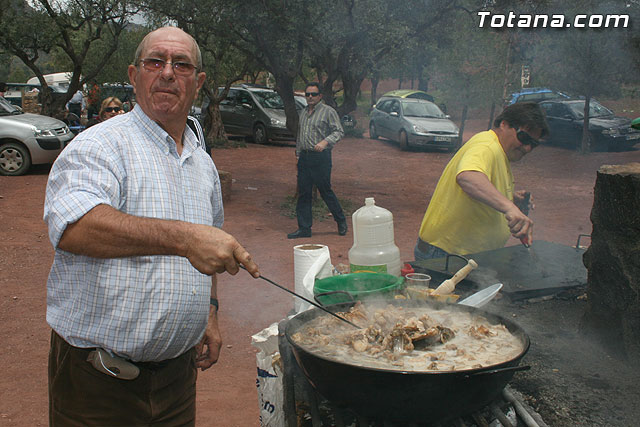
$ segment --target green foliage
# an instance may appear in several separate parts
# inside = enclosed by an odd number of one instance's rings
[[[341,115],[357,109],[367,113],[371,99],[358,93],[363,78],[397,78],[417,83],[417,89],[426,90],[448,105],[448,113],[454,115],[464,106],[487,109],[492,103],[500,105],[504,96],[520,88],[520,69],[523,64],[531,68],[531,86],[549,86],[556,89],[615,96],[618,83],[639,84],[640,38],[635,30],[526,30],[515,28],[496,30],[478,28],[477,9],[486,8],[496,13],[560,13],[570,17],[577,13],[631,13],[633,25],[640,19],[640,2],[612,0],[605,3],[589,0],[535,0],[524,2],[513,0],[486,1],[482,0],[421,1],[362,0],[323,2],[268,0],[142,0],[134,5],[127,0],[90,0],[79,2],[0,0],[0,53],[15,55],[29,68],[14,67],[0,57],[0,79],[25,81],[24,70],[30,75],[75,69],[79,84],[95,79],[101,82],[120,82],[128,80],[126,70],[135,48],[148,29],[128,24],[133,6],[143,8],[150,26],[177,25],[193,35],[201,47],[207,80],[205,90],[217,104],[217,88],[244,79],[251,80],[266,70],[273,76],[293,120],[297,119],[287,98],[294,88],[303,89],[304,81],[319,80],[341,94],[325,91],[325,102],[337,107]],[[632,57],[637,63],[626,62]]]
[[[53,66],[62,68],[55,71],[72,71],[73,73],[66,99],[55,99],[45,96],[43,102],[43,113],[53,115],[63,108],[64,104],[83,83],[93,80],[109,61],[112,54],[117,48],[119,36],[134,11],[128,0],[87,0],[80,2],[60,2],[52,0],[40,0],[36,2],[24,2],[17,0],[0,0],[0,26],[4,29],[0,33],[0,48],[16,56],[41,80],[47,66],[41,60],[41,53],[50,53]],[[88,58],[96,58],[93,62]]]

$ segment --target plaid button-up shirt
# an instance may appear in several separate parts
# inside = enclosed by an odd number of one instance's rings
[[[176,357],[195,345],[203,335],[208,319],[211,278],[197,271],[185,258],[174,256],[143,256],[107,259],[92,258],[62,251],[57,247],[65,228],[97,205],[104,204],[131,215],[204,224],[221,227],[224,222],[219,177],[211,158],[200,148],[192,131],[186,127],[182,155],[177,154],[175,141],[137,106],[132,112],[112,118],[79,134],[61,154],[52,168],[47,186],[44,215],[55,254],[47,285],[47,320],[51,327],[71,345],[79,347],[100,347],[135,361],[159,361]]]

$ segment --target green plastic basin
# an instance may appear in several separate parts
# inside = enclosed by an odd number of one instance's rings
[[[323,305],[329,305],[356,300],[362,300],[371,297],[392,297],[402,286],[405,278],[383,273],[351,273],[349,274],[337,275],[322,279],[316,279],[314,287],[314,294],[316,301]],[[334,292],[336,291],[344,291],[341,293],[336,293],[328,295],[320,295],[329,292]]]

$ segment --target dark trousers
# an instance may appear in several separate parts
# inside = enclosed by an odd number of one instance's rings
[[[297,175],[298,197],[296,209],[298,225],[299,229],[308,230],[312,228],[312,190],[314,184],[318,189],[321,196],[337,223],[344,223],[346,219],[341,206],[336,196],[331,187],[331,175],[332,163],[331,150],[325,150],[321,152],[309,151],[301,152],[298,159],[297,168]]]
[[[195,349],[191,349],[179,357],[161,362],[135,363],[140,369],[140,374],[135,380],[124,380],[111,377],[96,370],[87,360],[88,354],[94,349],[84,349],[71,346],[52,330],[49,360],[49,404],[50,426],[195,426],[195,404],[197,371],[195,364]]]
[[[432,259],[437,258],[443,258],[450,254],[440,248],[422,240],[418,237],[416,245],[414,249],[414,259],[417,261]]]

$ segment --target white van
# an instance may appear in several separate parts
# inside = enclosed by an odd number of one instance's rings
[[[58,72],[60,73],[55,73],[43,75],[48,86],[55,86],[64,90],[62,91],[67,93],[73,73],[71,72]],[[27,82],[27,84],[39,84],[39,81],[37,77],[31,77]]]

